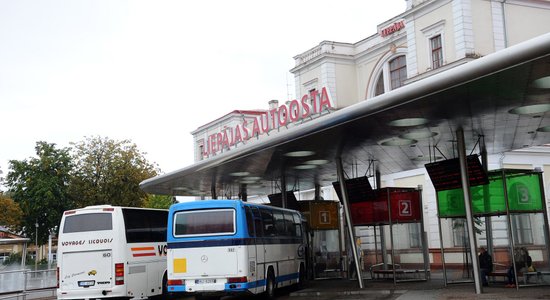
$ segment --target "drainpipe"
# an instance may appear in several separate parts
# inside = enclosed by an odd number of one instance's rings
[[[504,45],[506,49],[508,46],[507,30],[506,19],[506,9],[505,11],[506,0],[502,0],[501,3],[502,16],[503,24]]]

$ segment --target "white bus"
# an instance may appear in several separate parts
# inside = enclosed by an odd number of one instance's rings
[[[193,293],[197,297],[205,296],[210,297],[229,295],[264,293],[272,299],[276,288],[302,282],[306,279],[306,246],[305,221],[299,212],[291,210],[243,202],[238,200],[205,200],[175,204],[171,206],[168,221],[167,255],[168,267],[168,291],[172,293]]]
[[[91,299],[120,297],[130,299],[146,299],[151,296],[166,294],[166,234],[168,211],[164,210],[121,207],[103,205],[65,211],[62,218],[59,231],[57,256],[58,260],[58,286],[57,295],[58,299]]]

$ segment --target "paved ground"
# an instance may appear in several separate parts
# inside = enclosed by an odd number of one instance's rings
[[[550,299],[550,285],[522,287],[518,289],[504,287],[504,283],[496,283],[483,288],[483,294],[476,294],[473,283],[452,284],[445,286],[443,279],[437,274],[433,274],[432,279],[426,281],[393,283],[393,280],[384,279],[370,280],[364,280],[364,289],[359,289],[357,281],[342,279],[312,280],[308,282],[304,289],[290,288],[282,289],[278,294],[277,300],[301,300],[305,299],[330,300],[378,299],[399,300],[446,300],[469,299],[499,300],[510,299]],[[56,299],[53,291],[30,294],[26,299]],[[225,297],[224,300],[239,299],[239,297]],[[259,297],[248,297],[245,299],[262,299]],[[178,299],[193,299],[193,297],[182,297]],[[9,299],[24,299],[13,297]]]
[[[310,282],[306,288],[302,290],[297,290],[289,293],[288,297],[297,300],[301,297],[305,299],[393,299],[404,300],[459,299],[550,299],[550,286],[536,286],[522,287],[518,289],[512,288],[505,288],[503,283],[493,284],[488,287],[483,287],[483,294],[476,294],[474,283],[453,284],[446,287],[442,279],[432,279],[428,281],[414,282],[403,282],[394,284],[392,280],[365,280],[364,289],[359,289],[357,281],[353,281],[341,279],[339,280],[318,280]]]

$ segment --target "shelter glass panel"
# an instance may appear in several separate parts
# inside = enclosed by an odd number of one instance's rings
[[[514,212],[529,211],[538,211],[542,210],[542,200],[539,174],[534,174],[506,175],[506,183],[508,195],[509,207],[510,211]]]
[[[452,233],[451,241],[442,240],[442,243],[448,246],[444,247],[442,258],[445,264],[445,277],[448,283],[452,283],[473,282],[473,277],[472,258],[469,249],[469,237],[466,222],[466,220],[462,218],[456,218],[444,220],[450,222],[449,226]]]
[[[419,234],[421,225],[420,223],[412,223],[410,224],[394,224],[392,229],[393,235],[393,252],[396,268],[400,270],[403,274],[399,274],[398,279],[415,279],[423,278],[425,274],[417,274],[423,271],[425,266],[424,261],[424,255]],[[411,242],[415,245],[411,248]]]
[[[338,230],[315,230],[313,237],[312,244],[314,259],[314,274],[315,278],[340,277],[341,265],[341,254]]]
[[[456,217],[465,216],[464,196],[462,190],[463,189],[453,189],[451,190],[446,190],[437,192],[438,197],[437,195],[439,214],[439,218]]]
[[[540,175],[536,173],[507,174],[504,181],[501,171],[491,173],[489,180],[489,184],[476,186],[470,188],[473,214],[478,215],[497,215],[506,213],[506,196],[508,196],[508,203],[510,212],[537,212],[543,209],[543,203],[539,177]],[[461,217],[465,216],[464,196],[462,188],[442,191],[437,192],[438,198],[439,216],[444,218],[447,217]]]
[[[514,243],[517,244],[527,245],[533,244],[533,237],[531,219],[532,218],[531,214],[512,214],[511,217],[511,225],[513,232]]]

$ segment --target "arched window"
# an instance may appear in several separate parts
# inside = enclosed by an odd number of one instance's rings
[[[385,93],[404,85],[407,78],[406,53],[406,48],[402,47],[397,47],[397,49],[390,51],[380,58],[379,62],[374,69],[372,78],[367,88],[367,98],[374,97]]]
[[[404,81],[405,81],[407,77],[406,60],[405,55],[394,58],[389,63],[391,82],[391,88],[392,90],[404,85]]]
[[[382,94],[385,92],[384,81],[384,76],[383,72],[381,72],[378,78],[375,88],[375,92],[374,96],[377,96]]]

